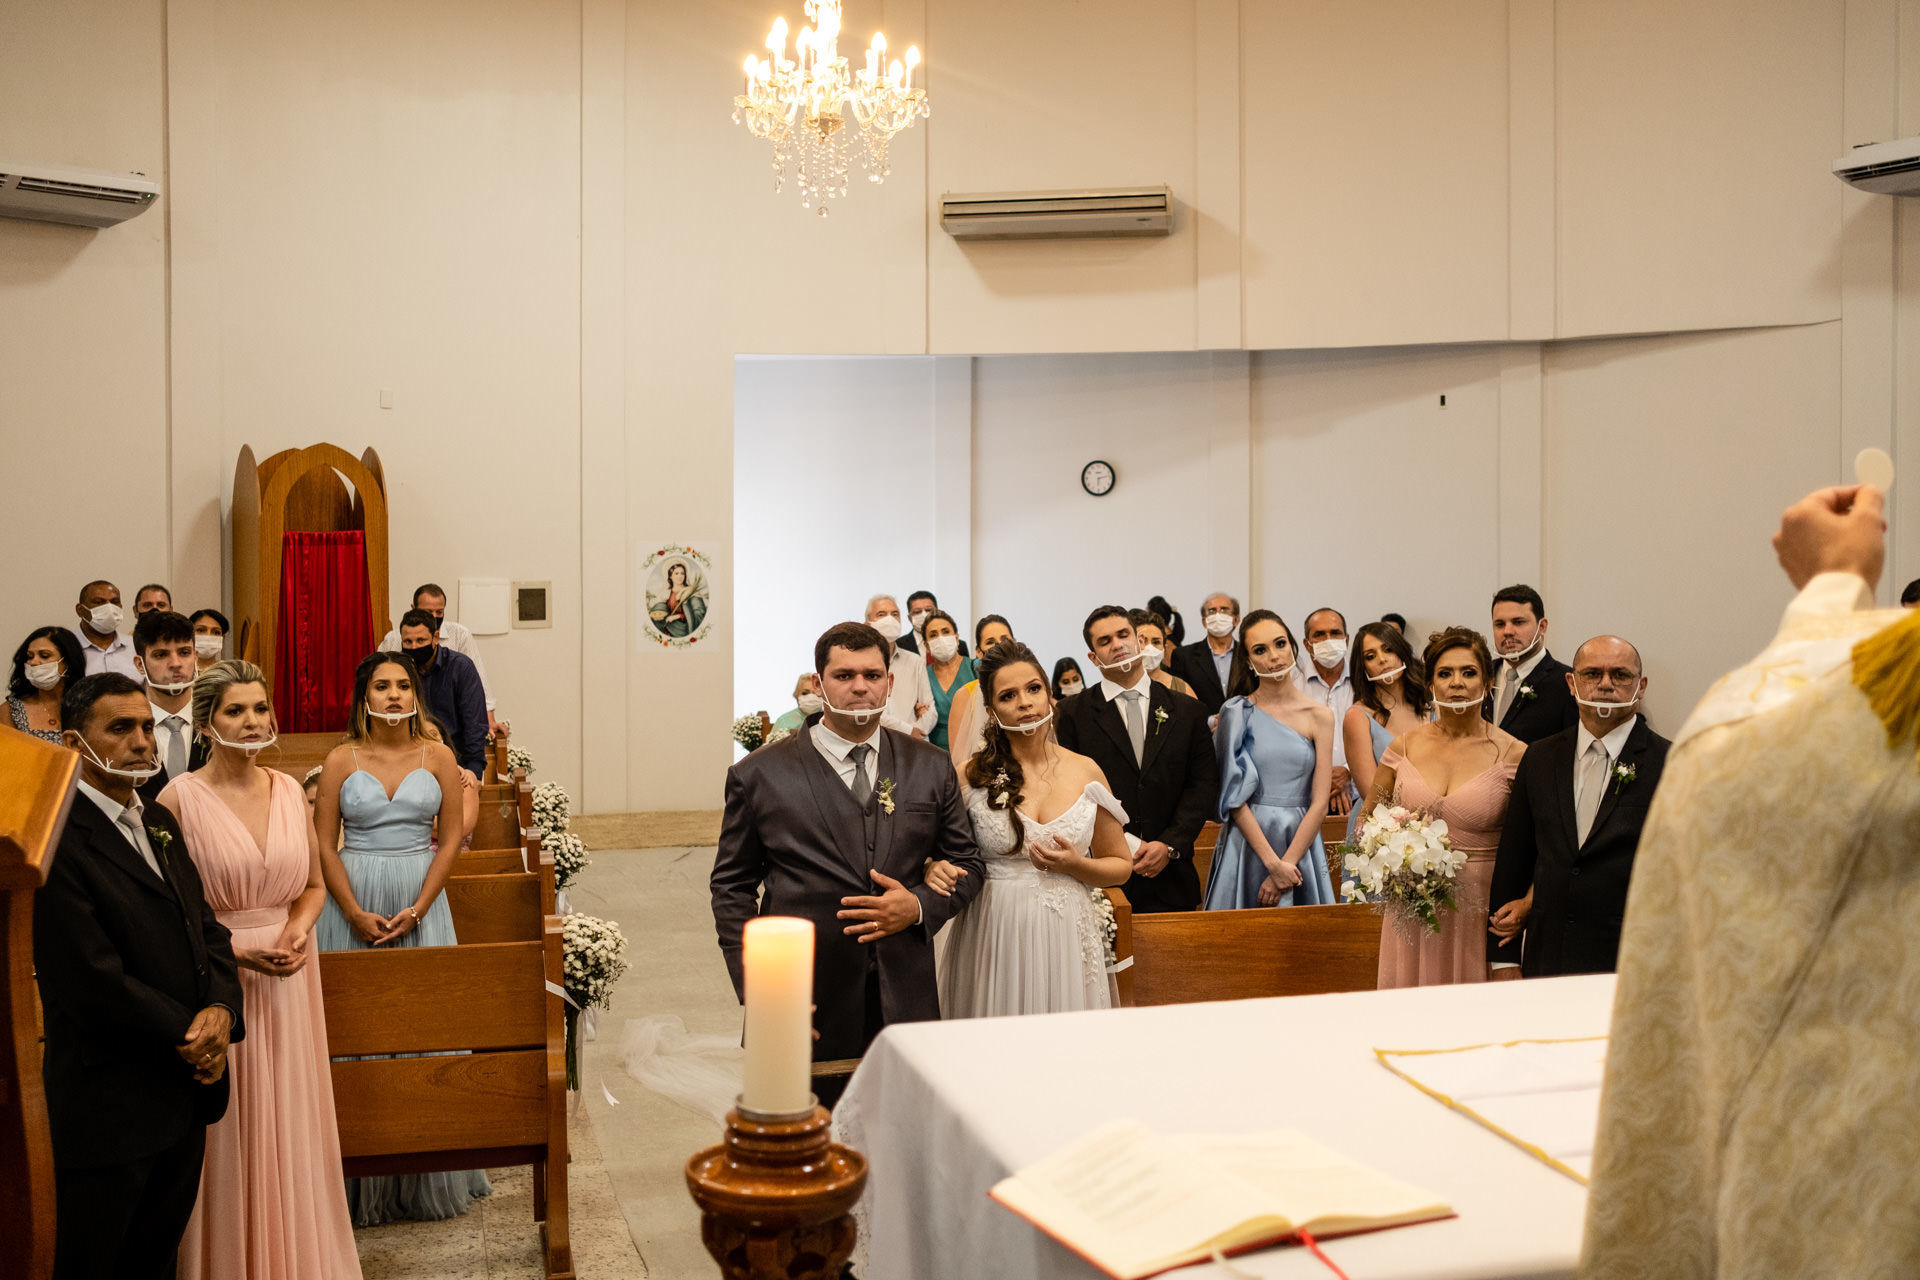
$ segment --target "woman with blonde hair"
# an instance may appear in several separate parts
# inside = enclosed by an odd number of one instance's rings
[[[209,904],[229,931],[240,974],[247,1038],[228,1049],[233,1093],[225,1116],[208,1130],[198,1199],[179,1253],[182,1280],[334,1280],[361,1275],[340,1170],[340,1154],[319,975],[312,962],[314,928],[325,899],[318,848],[300,785],[289,775],[259,766],[259,755],[276,741],[276,722],[262,671],[251,663],[225,659],[202,671],[191,689],[192,732],[209,743],[206,765],[170,780],[158,800],[176,815]]]
[[[441,741],[418,694],[417,674],[408,656],[384,650],[367,656],[356,670],[349,740],[331,751],[323,764],[315,810],[320,857],[329,898],[319,921],[319,940],[322,951],[391,946],[452,946],[458,941],[443,890],[458,852],[459,840],[431,841],[436,817],[445,831],[461,829],[462,774],[452,751]],[[483,1170],[348,1180],[354,1225],[368,1226],[398,1219],[435,1220],[466,1213],[470,1199],[491,1192]]]

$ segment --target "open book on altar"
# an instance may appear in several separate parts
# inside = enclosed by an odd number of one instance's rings
[[[1117,1280],[1134,1280],[1212,1257],[1281,1242],[1304,1232],[1323,1238],[1453,1217],[1452,1209],[1434,1195],[1360,1164],[1295,1130],[1233,1135],[1161,1135],[1136,1120],[1116,1120],[1099,1127],[1060,1151],[1000,1181],[988,1194]]]

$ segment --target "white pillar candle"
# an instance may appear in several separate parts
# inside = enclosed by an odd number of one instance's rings
[[[815,930],[811,921],[789,917],[770,916],[753,919],[745,925],[743,944],[745,991],[744,1080],[741,1107],[761,1114],[789,1114],[805,1110],[811,1105],[812,1005]]]

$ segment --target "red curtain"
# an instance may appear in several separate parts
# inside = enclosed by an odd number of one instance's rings
[[[363,533],[356,531],[334,532],[294,531],[283,534],[281,589],[275,660],[274,700],[282,732],[345,731],[348,723],[354,670],[374,645]]]

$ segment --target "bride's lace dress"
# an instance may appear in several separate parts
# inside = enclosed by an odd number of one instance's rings
[[[1124,826],[1128,816],[1113,795],[1100,783],[1089,783],[1079,798],[1053,821],[1042,824],[1017,811],[990,808],[986,791],[966,786],[963,793],[987,875],[979,897],[947,928],[950,935],[939,969],[939,994],[943,1018],[1041,1013],[1108,1008],[1114,1004],[1113,983],[1107,973],[1105,941],[1089,887],[1067,875],[1038,870],[1026,855],[1026,844],[1051,834],[1063,838],[1082,856],[1088,856],[1098,810],[1104,809]]]

